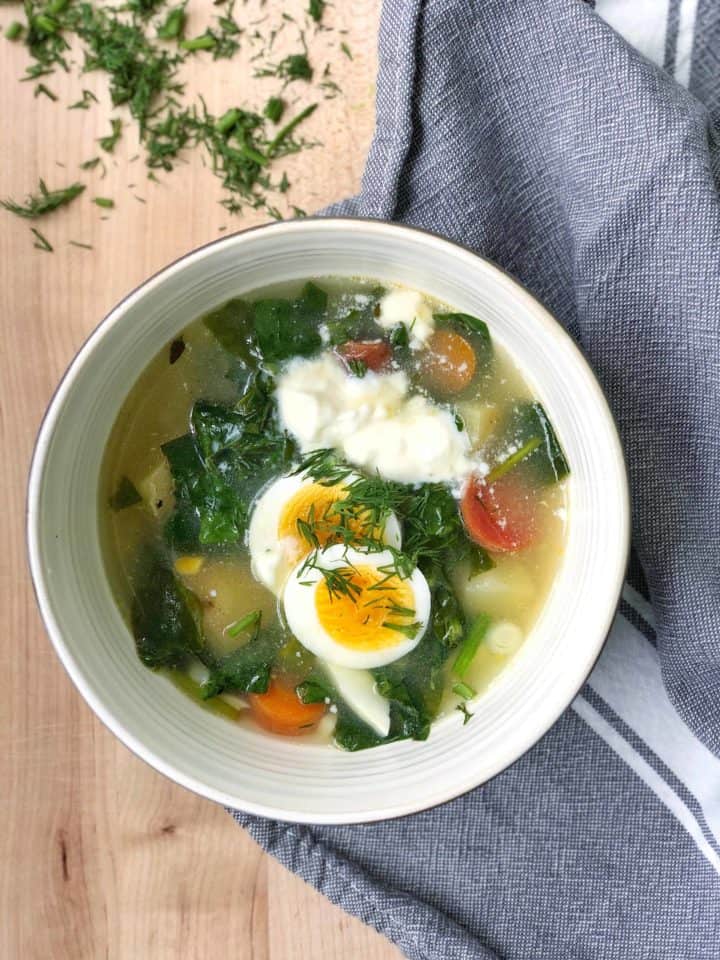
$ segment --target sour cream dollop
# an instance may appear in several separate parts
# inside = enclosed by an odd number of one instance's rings
[[[347,460],[370,473],[377,473],[383,478],[409,484],[427,482],[461,482],[472,472],[473,464],[470,458],[470,441],[465,429],[459,430],[451,412],[421,395],[408,396],[408,381],[404,372],[376,373],[369,371],[362,377],[351,376],[330,352],[315,358],[293,360],[278,378],[277,387],[278,408],[282,424],[297,440],[303,454],[324,447],[337,449]]]

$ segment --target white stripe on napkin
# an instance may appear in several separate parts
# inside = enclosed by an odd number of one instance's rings
[[[691,70],[695,23],[698,0],[681,0],[679,14],[678,33],[676,46],[674,75],[676,80],[684,86],[689,86]]]
[[[637,774],[676,818],[692,838],[700,851],[716,871],[720,875],[720,858],[706,839],[699,823],[685,803],[681,800],[668,784],[600,714],[580,694],[573,703],[572,708]]]
[[[662,67],[665,59],[666,34],[670,0],[596,0],[596,12],[631,44],[650,60]]]

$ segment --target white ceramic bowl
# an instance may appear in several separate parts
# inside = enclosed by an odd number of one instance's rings
[[[175,781],[209,798],[246,811],[298,822],[342,823],[375,820],[415,812],[459,795],[501,772],[534,744],[567,707],[595,663],[611,624],[625,570],[629,535],[629,508],[624,462],[613,420],[599,386],[577,347],[544,308],[513,279],[485,260],[433,234],[381,222],[346,219],[318,219],[275,224],[225,238],[186,255],[144,283],[110,313],[80,350],[53,398],[39,434],[29,481],[28,530],[30,564],[41,613],[57,653],[83,696],[105,724],[133,751]],[[570,520],[566,553],[546,606],[520,653],[476,704],[472,722],[463,727],[460,713],[437,722],[427,742],[402,742],[355,754],[275,737],[236,726],[194,706],[170,682],[141,666],[129,629],[119,614],[105,576],[98,531],[98,478],[106,439],[129,389],[151,357],[192,320],[217,304],[271,282],[324,275],[362,275],[416,287],[462,311],[488,319],[494,337],[510,351],[554,423],[573,470],[569,482]]]

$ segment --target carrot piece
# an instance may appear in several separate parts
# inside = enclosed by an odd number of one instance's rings
[[[326,705],[322,703],[305,704],[297,696],[294,686],[276,678],[272,678],[267,692],[260,694],[249,694],[248,699],[252,715],[258,725],[271,732],[287,736],[297,736],[307,733],[316,726],[326,711]]]
[[[422,362],[423,379],[428,387],[444,395],[461,393],[469,384],[475,375],[477,363],[475,352],[467,339],[459,334],[446,329],[440,329],[433,332],[427,342],[427,352]]]
[[[536,533],[534,508],[529,490],[525,489],[516,478],[508,475],[489,485],[486,480],[475,477],[471,478],[461,498],[461,513],[468,536],[476,543],[492,552],[507,552],[523,549],[531,543]]]
[[[392,358],[392,349],[388,343],[382,340],[366,341],[354,341],[350,340],[338,347],[338,352],[345,362],[360,361],[370,370],[379,371],[385,368]]]

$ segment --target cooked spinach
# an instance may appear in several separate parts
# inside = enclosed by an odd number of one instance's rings
[[[235,543],[240,539],[247,522],[247,504],[217,470],[212,469],[203,458],[192,434],[187,434],[162,445],[162,450],[168,461],[175,485],[175,510],[165,526],[165,537],[171,547],[180,552],[191,551],[201,544]]]
[[[236,298],[229,301],[204,316],[202,322],[227,352],[241,359],[246,366],[253,370],[257,365],[258,355],[257,345],[254,340],[252,321],[252,310],[243,300]]]
[[[139,503],[142,499],[135,486],[131,480],[126,476],[122,476],[115,492],[109,499],[109,506],[115,511],[119,511]]]
[[[532,471],[540,484],[547,485],[563,480],[570,472],[569,465],[552,426],[540,402],[528,402],[515,406],[504,433],[519,448],[536,438],[541,442],[522,460],[522,465]]]
[[[133,632],[139,657],[149,667],[182,667],[191,655],[203,655],[204,647],[200,625],[201,613],[198,599],[184,587],[175,576],[167,560],[157,549],[146,547],[138,561],[138,572],[135,579],[136,587],[132,602],[131,619]]]
[[[203,697],[207,699],[227,690],[243,693],[263,693],[267,691],[270,680],[272,665],[279,648],[284,641],[283,635],[278,630],[258,630],[253,638],[245,644],[226,656],[212,658],[205,661],[210,671],[209,681],[203,686]]]
[[[259,370],[248,374],[242,395],[233,408],[201,399],[195,402],[190,415],[191,432],[162,445],[162,449],[169,463],[175,486],[175,508],[165,527],[165,539],[178,552],[192,551],[203,545],[238,543],[246,529],[250,500],[267,477],[290,466],[295,450],[294,445],[286,433],[280,429],[272,397],[273,385],[270,377]]]
[[[479,339],[488,354],[492,354],[492,341],[488,326],[483,320],[465,313],[455,312],[450,313],[435,314],[433,319],[441,324],[449,324],[476,335]]]
[[[328,682],[326,678],[315,672],[297,685],[296,692],[300,700],[305,704],[313,703],[333,701],[337,699],[334,689]]]
[[[271,363],[278,362],[293,356],[306,356],[315,352],[321,345],[319,326],[325,318],[328,294],[314,283],[310,282],[304,286],[299,298],[293,299],[269,298],[256,301],[253,306],[253,321],[255,334],[259,348],[264,360]]]

